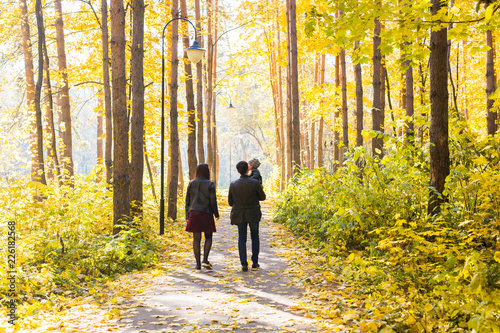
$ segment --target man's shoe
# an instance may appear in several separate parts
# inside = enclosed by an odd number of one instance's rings
[[[260,267],[261,266],[257,263],[253,263],[252,266],[253,269],[256,269]]]
[[[248,270],[248,266],[242,266],[242,270],[243,272],[247,272]]]

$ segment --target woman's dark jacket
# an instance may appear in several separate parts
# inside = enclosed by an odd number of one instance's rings
[[[186,209],[186,220],[189,216],[189,212],[192,210],[195,211],[204,212],[215,215],[216,218],[219,218],[219,214],[217,204],[215,186],[213,182],[207,179],[203,178],[196,178],[189,182],[186,194],[185,211]]]
[[[267,199],[262,186],[257,180],[253,179],[246,175],[242,175],[241,177],[230,184],[228,199],[229,206],[232,206],[231,215],[231,224],[252,223],[259,222],[262,216],[259,202]]]

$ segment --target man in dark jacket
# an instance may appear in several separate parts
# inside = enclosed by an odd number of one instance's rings
[[[228,199],[229,206],[232,206],[231,215],[231,224],[238,226],[238,247],[241,265],[243,271],[248,271],[248,267],[246,247],[248,225],[250,229],[252,243],[252,268],[259,268],[258,257],[260,248],[259,237],[259,223],[262,215],[259,202],[265,200],[266,196],[263,190],[262,184],[256,180],[251,178],[247,175],[248,169],[248,164],[244,161],[239,161],[236,167],[241,176],[230,184]]]

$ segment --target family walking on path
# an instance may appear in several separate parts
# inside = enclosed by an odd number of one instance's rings
[[[242,271],[248,271],[247,248],[246,249],[248,226],[250,231],[252,246],[252,268],[256,269],[260,267],[258,260],[260,250],[259,223],[262,217],[260,202],[266,199],[262,184],[262,178],[258,169],[260,162],[254,158],[248,162],[242,161],[237,163],[236,168],[240,175],[240,178],[232,182],[229,189],[228,202],[231,207],[231,224],[238,226],[238,249]],[[219,214],[217,205],[215,185],[210,179],[210,172],[207,164],[199,164],[196,171],[195,179],[191,180],[187,188],[185,205],[187,222],[185,230],[193,233],[193,250],[196,262],[196,269],[200,270],[202,266],[208,269],[213,268],[208,259],[212,245],[212,235],[216,230],[214,218],[219,219]],[[201,235],[203,231],[205,238],[203,260],[201,260]]]

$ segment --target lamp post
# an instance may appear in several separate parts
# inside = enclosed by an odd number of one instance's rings
[[[170,20],[164,27],[162,33],[162,74],[161,97],[161,176],[160,180],[161,184],[160,213],[160,235],[164,235],[164,216],[165,212],[164,185],[164,126],[165,122],[164,117],[164,102],[165,80],[165,76],[164,43],[165,31],[168,25],[172,22],[176,20],[184,20],[191,24],[195,32],[195,38],[192,44],[186,51],[188,57],[190,61],[194,64],[198,63],[203,56],[205,50],[200,47],[197,40],[197,31],[195,25],[191,21],[186,18],[181,17],[177,17]]]

